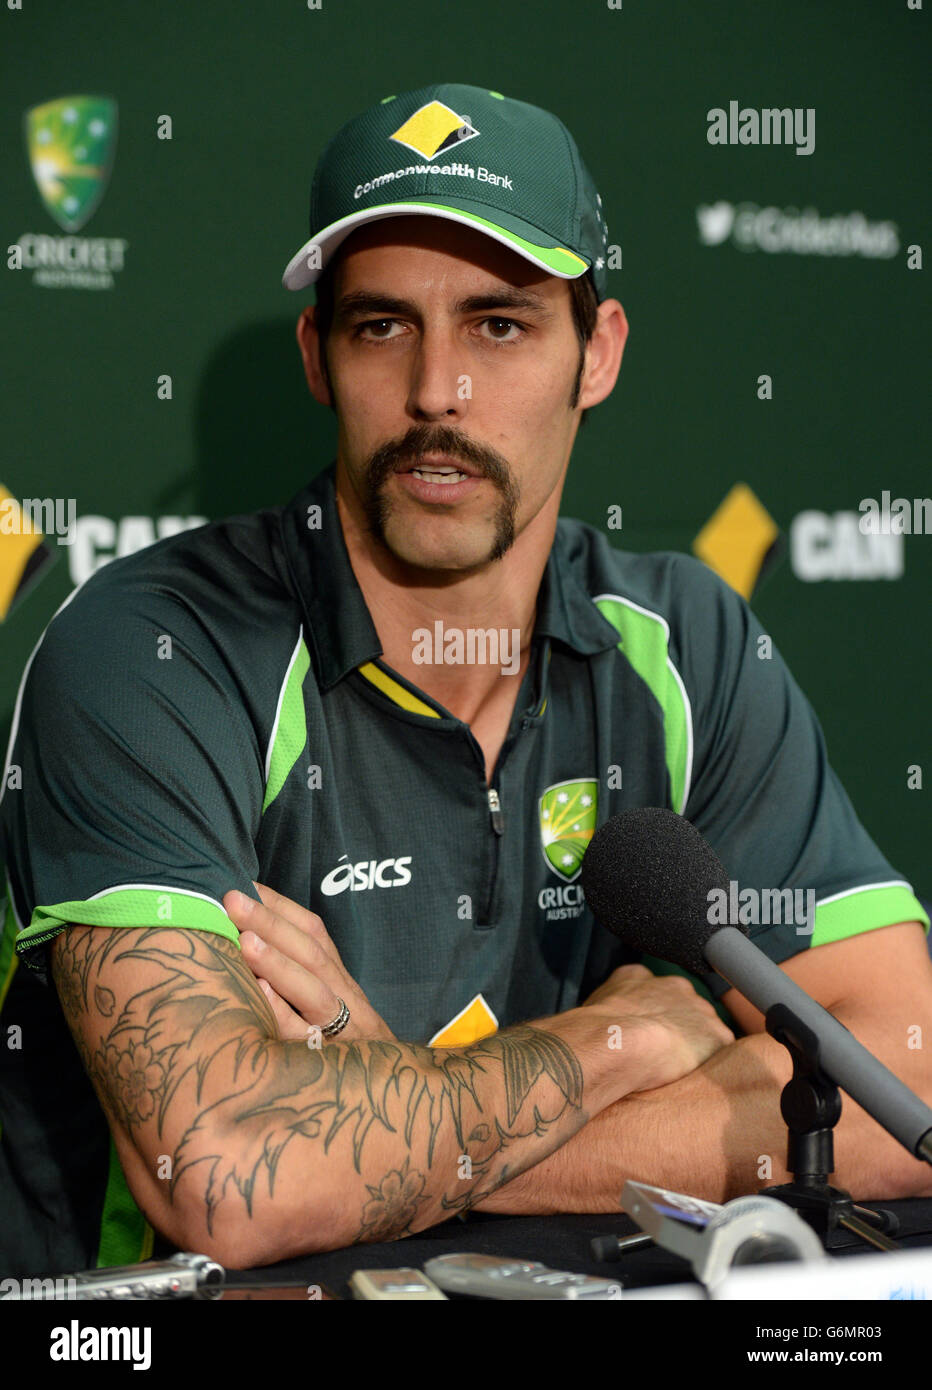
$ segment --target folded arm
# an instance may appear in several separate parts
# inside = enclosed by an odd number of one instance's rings
[[[617,1211],[623,1183],[628,1177],[719,1202],[791,1179],[785,1165],[787,1132],[779,1110],[780,1091],[793,1072],[788,1053],[765,1032],[763,1016],[732,989],[723,1000],[748,1035],[716,1053],[695,1071],[662,1088],[625,1097],[596,1116],[556,1154],[480,1203],[483,1210],[515,1214]],[[927,1103],[932,1105],[932,966],[920,924],[903,923],[803,952],[784,963],[784,971],[850,1029],[854,1036]],[[835,1171],[831,1181],[861,1200],[932,1195],[932,1167],[914,1158],[844,1092],[841,1119],[834,1132]]]
[[[425,1228],[477,1202],[571,1137],[589,1117],[635,1087],[657,1083],[657,1027],[648,1016],[626,1019],[633,1047],[622,1062],[604,1046],[607,1030],[625,1012],[608,990],[603,1007],[581,1008],[536,1025],[522,1025],[463,1048],[440,1050],[380,1039],[335,1040],[320,1047],[282,1039],[268,1003],[237,946],[212,933],[171,929],[117,929],[71,925],[52,944],[52,969],[63,1010],[105,1111],[131,1191],[152,1224],[179,1246],[208,1253],[237,1268],[361,1241],[383,1241]],[[692,1057],[678,1062],[678,1075],[722,1044],[718,1022],[702,1023]],[[624,977],[628,994],[655,990],[655,985]]]

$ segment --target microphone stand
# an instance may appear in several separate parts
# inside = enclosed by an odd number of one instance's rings
[[[901,1248],[889,1236],[899,1228],[895,1216],[887,1211],[874,1212],[853,1202],[850,1194],[827,1183],[834,1168],[833,1129],[841,1114],[841,1098],[837,1084],[820,1068],[818,1036],[785,1004],[776,1003],[766,1013],[765,1022],[768,1033],[789,1050],[793,1063],[793,1076],[781,1093],[781,1113],[788,1127],[787,1166],[795,1181],[763,1189],[759,1195],[776,1198],[795,1208],[823,1240],[838,1227],[843,1227],[878,1249],[888,1251]]]

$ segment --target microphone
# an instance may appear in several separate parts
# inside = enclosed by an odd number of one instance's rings
[[[932,1110],[749,940],[745,927],[712,925],[708,920],[710,890],[729,891],[729,878],[717,855],[691,823],[667,808],[637,808],[615,815],[593,834],[582,863],[581,881],[586,899],[599,923],[635,950],[675,963],[697,976],[713,968],[765,1015],[776,1003],[786,1005],[819,1039],[819,1064],[825,1073],[914,1155],[932,1164]]]

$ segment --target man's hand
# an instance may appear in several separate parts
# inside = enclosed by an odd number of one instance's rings
[[[679,975],[656,977],[640,963],[618,967],[584,1002],[583,1007],[598,1008],[619,1027],[620,1037],[616,1045],[623,1048],[625,1029],[649,1030],[650,1044],[646,1051],[650,1059],[649,1071],[639,1090],[649,1090],[668,1085],[693,1071],[721,1048],[735,1041],[734,1035],[718,1016],[713,1006],[699,994],[689,980]]]
[[[269,1001],[283,1040],[306,1040],[312,1027],[323,1028],[338,1015],[342,998],[350,1012],[350,1021],[338,1036],[341,1042],[357,1039],[394,1040],[394,1035],[372,1007],[366,996],[347,971],[320,917],[267,886],[256,882],[260,903],[233,889],[223,896],[224,908],[240,932],[243,956]]]

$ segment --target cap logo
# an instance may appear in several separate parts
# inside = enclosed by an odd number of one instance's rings
[[[389,138],[411,150],[428,163],[439,154],[480,134],[468,121],[443,103],[433,100],[420,108],[393,133]]]

